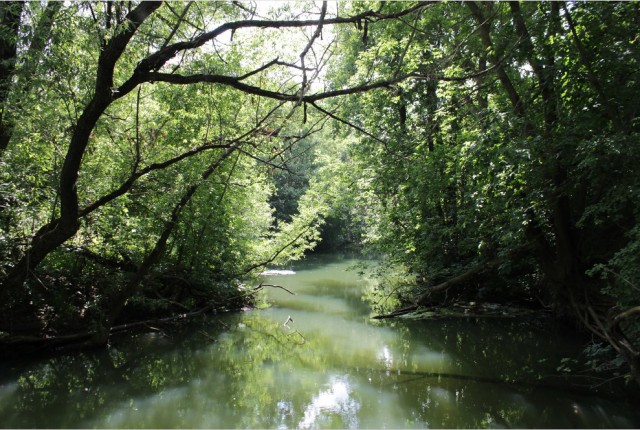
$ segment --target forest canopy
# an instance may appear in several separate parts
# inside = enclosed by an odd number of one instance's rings
[[[241,307],[253,293],[242,284],[247,274],[301,257],[324,239],[324,247],[365,246],[403,268],[413,281],[390,292],[397,305],[425,305],[442,300],[442,292],[495,300],[528,300],[595,334],[623,357],[640,383],[639,300],[640,276],[638,94],[640,6],[636,3],[566,2],[286,2],[271,4],[235,2],[11,2],[0,3],[0,265],[1,341],[5,349],[21,345],[104,344],[113,330],[142,319]]]

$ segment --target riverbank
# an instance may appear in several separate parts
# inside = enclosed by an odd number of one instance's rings
[[[560,327],[565,332],[583,344],[583,350],[579,355],[562,357],[553,374],[539,374],[532,378],[531,375],[521,380],[495,380],[494,383],[527,384],[577,392],[584,394],[599,393],[640,402],[640,390],[630,378],[623,359],[604,343],[597,342],[590,336],[568,323],[555,319],[551,310],[509,303],[488,303],[456,301],[442,305],[422,306],[411,305],[389,313],[373,315],[374,320],[393,320],[419,322],[437,324],[449,320],[453,321],[458,320],[480,324],[487,320],[491,321],[538,326]]]

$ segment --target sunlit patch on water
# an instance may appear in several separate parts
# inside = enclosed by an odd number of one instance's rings
[[[384,366],[385,368],[389,369],[393,368],[394,363],[392,354],[388,346],[385,345],[378,353],[377,356],[378,362]]]
[[[259,274],[265,276],[280,276],[295,275],[296,273],[295,271],[289,270],[268,269]]]
[[[286,423],[287,423],[289,418],[295,413],[293,402],[283,400],[279,400],[277,404],[277,412],[278,416],[277,418],[280,423],[276,428],[281,429],[285,429],[289,428]]]
[[[336,424],[344,428],[359,428],[358,414],[361,405],[359,401],[352,397],[352,393],[353,389],[347,376],[331,376],[328,389],[320,391],[318,394],[313,396],[310,402],[305,408],[304,417],[298,425],[299,428],[311,428],[331,426],[332,427]],[[342,422],[334,422],[336,418]]]
[[[437,386],[433,386],[430,390],[432,400],[436,402],[436,406],[450,406],[453,399],[453,395],[450,390]]]

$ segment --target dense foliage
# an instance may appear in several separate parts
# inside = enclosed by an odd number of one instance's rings
[[[235,2],[81,2],[68,4],[5,1],[0,7],[0,276],[1,333],[4,345],[77,342],[104,344],[111,329],[129,321],[176,313],[240,307],[251,293],[240,285],[245,274],[304,255],[323,235],[326,245],[369,244],[405,269],[416,281],[384,294],[422,305],[457,295],[487,300],[537,302],[597,335],[625,358],[640,383],[639,307],[640,265],[638,141],[639,5],[635,3],[563,2],[417,2],[289,3],[273,8]]]
[[[639,175],[639,74],[638,27],[640,16],[637,3],[548,2],[502,3],[436,3],[410,17],[371,27],[366,34],[353,28],[340,32],[343,56],[331,77],[338,86],[363,76],[417,74],[417,79],[403,81],[385,91],[373,91],[346,102],[343,117],[367,133],[351,148],[360,195],[376,215],[366,217],[369,240],[415,276],[418,284],[394,289],[395,295],[424,304],[457,296],[495,301],[533,300],[586,328],[614,347],[632,366],[636,379],[640,378],[638,239],[637,235]],[[345,6],[356,11],[371,5],[356,3]],[[343,133],[354,134],[353,127]]]
[[[6,2],[0,6],[2,69],[0,73],[1,133],[0,224],[1,337],[5,346],[28,344],[50,346],[72,342],[103,344],[114,327],[132,320],[242,306],[254,292],[242,288],[241,278],[265,266],[298,258],[316,243],[322,218],[329,211],[327,187],[314,179],[308,164],[316,142],[309,139],[325,125],[325,118],[307,116],[306,102],[332,97],[315,84],[325,62],[326,45],[319,36],[326,17],[326,7],[320,16],[284,6],[276,10],[256,10],[256,6],[229,3],[95,2],[64,3]],[[285,183],[281,171],[303,176],[299,184]],[[333,24],[348,24],[360,18],[333,19]],[[379,21],[388,18],[369,12],[362,15]],[[279,39],[284,33],[291,37],[285,45]]]

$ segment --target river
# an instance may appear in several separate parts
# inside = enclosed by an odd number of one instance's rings
[[[389,428],[575,427],[640,427],[640,413],[623,395],[602,395],[589,390],[559,389],[559,384],[548,383],[567,359],[580,357],[584,341],[553,322],[494,319],[458,319],[423,321],[397,320],[371,320],[371,309],[361,296],[375,282],[357,270],[349,270],[358,260],[317,255],[291,267],[295,274],[266,276],[263,282],[287,288],[266,287],[266,309],[206,317],[176,331],[164,332],[151,325],[148,332],[114,339],[109,350],[63,355],[30,362],[5,364],[0,370],[0,422],[2,427],[97,428]]]

